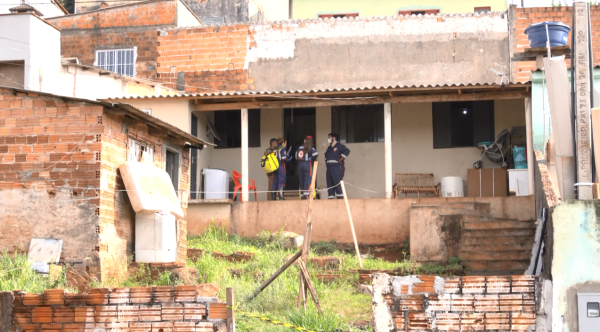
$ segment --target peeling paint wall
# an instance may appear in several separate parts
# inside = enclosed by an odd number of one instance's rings
[[[224,17],[225,21],[224,23],[227,24],[242,22],[249,22],[249,0],[205,0],[203,1],[186,1],[186,3],[194,13],[197,16],[202,20],[203,18],[214,17]]]
[[[567,201],[557,206],[552,215],[554,234],[552,269],[553,285],[553,291],[552,332],[578,332],[577,301],[577,293],[600,293],[600,203],[596,201]]]

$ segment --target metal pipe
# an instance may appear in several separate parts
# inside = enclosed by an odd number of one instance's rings
[[[591,10],[589,2],[587,5],[588,13],[588,44],[589,60],[590,82],[590,109],[594,109],[594,88],[593,55],[592,41],[591,18]],[[592,182],[597,182],[596,173],[595,154],[593,146],[591,151],[592,155]],[[590,119],[591,135],[591,139],[592,145],[594,141],[594,137],[593,122],[591,116]]]
[[[575,41],[575,32],[574,34],[576,23],[575,10],[573,5],[572,10],[572,26],[571,55],[571,65],[570,69],[571,79],[571,101],[572,122],[573,144],[574,176],[574,183],[578,182],[577,155],[576,120],[576,102],[575,85],[574,62],[576,44]],[[578,191],[577,186],[574,186],[574,196],[577,200],[578,196]]]

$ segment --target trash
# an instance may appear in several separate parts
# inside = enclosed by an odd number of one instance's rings
[[[63,243],[63,239],[41,238],[31,238],[28,254],[28,259],[31,263],[32,269],[38,272],[47,275],[50,271],[48,263],[59,263]]]

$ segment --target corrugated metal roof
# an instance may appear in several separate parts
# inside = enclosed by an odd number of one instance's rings
[[[102,100],[121,100],[144,99],[175,98],[204,98],[230,96],[248,96],[290,95],[341,92],[372,92],[392,90],[413,89],[421,90],[436,89],[442,89],[446,88],[451,89],[487,87],[517,86],[521,86],[525,87],[531,85],[530,81],[526,82],[513,82],[506,84],[491,83],[461,84],[422,85],[400,86],[402,85],[390,86],[360,87],[354,88],[335,88],[325,89],[303,90],[266,91],[223,91],[191,94],[185,93],[157,96],[138,96],[122,97],[106,98]]]

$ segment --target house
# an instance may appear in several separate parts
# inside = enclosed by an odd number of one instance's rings
[[[31,3],[35,6],[28,5],[28,2],[22,2],[10,0],[4,0],[0,2],[0,14],[8,14],[14,11],[25,11],[29,10],[29,7],[33,7],[38,12],[40,16],[47,17],[52,17],[59,16],[68,15],[69,13],[61,3],[59,0],[37,0]]]
[[[64,261],[77,262],[72,268],[81,276],[103,280],[125,275],[128,257],[132,255],[136,239],[134,235],[135,214],[119,168],[122,163],[139,161],[139,151],[144,151],[144,160],[163,170],[167,170],[176,189],[182,210],[186,212],[189,193],[189,168],[190,148],[203,148],[205,142],[143,112],[129,105],[94,101],[8,87],[0,87],[0,202],[0,251],[28,250],[31,237],[63,239],[62,256]],[[177,219],[177,263],[186,262],[186,217]]]
[[[272,0],[205,0],[201,1],[185,0],[185,5],[189,7],[192,12],[201,19],[204,24],[209,25],[241,23],[285,20],[291,17],[289,9],[289,5],[292,1]],[[127,4],[131,4],[136,0],[122,0],[100,1],[92,3],[84,0],[75,0],[75,13],[80,13]]]
[[[40,16],[38,11],[33,7],[22,5],[24,9],[8,14],[0,14],[0,85],[72,97],[91,99],[103,98],[118,95],[122,96],[137,95],[158,95],[169,93],[170,89],[136,78],[109,71],[105,69],[84,64],[77,57],[61,57],[61,30],[51,24]]]
[[[494,11],[507,11],[507,2],[500,0],[476,1],[478,0],[458,1],[451,2],[437,0],[415,1],[405,0],[397,1],[383,0],[361,1],[334,1],[297,0],[289,2],[293,3],[293,19],[333,18],[354,17],[390,16],[401,15],[416,15],[435,14],[472,13]]]

